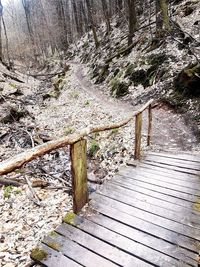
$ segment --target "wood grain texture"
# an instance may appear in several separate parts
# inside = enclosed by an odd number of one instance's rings
[[[87,141],[85,140],[81,140],[71,145],[70,153],[71,161],[72,184],[73,200],[73,209],[74,213],[76,213],[80,212],[83,207],[88,201],[88,195],[87,174],[87,161],[86,157],[87,149]]]
[[[153,118],[152,113],[152,105],[149,105],[148,110],[148,129],[147,142],[147,146],[150,146],[151,142],[152,128],[152,122]]]
[[[44,239],[42,244],[51,250],[51,243],[56,241],[59,245],[59,249],[55,247],[50,257],[43,261],[44,266],[53,266],[55,257],[54,255],[58,256],[58,262],[72,260],[72,263],[79,264],[86,267],[101,266],[109,267],[114,266],[138,267],[149,266],[167,267],[171,266],[178,267],[198,267],[200,243],[200,183],[198,175],[190,172],[190,170],[198,172],[198,162],[191,161],[187,159],[184,166],[184,160],[162,155],[161,157],[155,156],[147,156],[149,159],[133,166],[128,166],[121,168],[118,174],[109,181],[104,184],[95,192],[90,195],[90,200],[89,205],[79,216],[75,215],[68,221],[59,226],[55,231],[57,236],[48,236]],[[83,143],[78,142],[74,148],[76,156],[73,160],[75,169],[79,170],[80,166],[79,159],[82,160],[85,143],[81,141]],[[76,158],[80,152],[80,159]],[[78,171],[78,178],[82,171]],[[168,166],[172,166],[171,170]]]
[[[136,160],[140,159],[141,145],[142,129],[142,113],[140,113],[136,115],[135,120],[135,151],[134,156],[135,160]]]

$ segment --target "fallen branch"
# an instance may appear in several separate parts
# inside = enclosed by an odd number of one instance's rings
[[[114,59],[114,58],[126,53],[130,51],[131,49],[132,51],[132,48],[136,45],[138,45],[136,44],[140,41],[138,40],[126,48],[121,50],[117,53],[115,54],[111,57],[106,60],[106,63],[108,63]]]
[[[115,129],[122,127],[128,124],[135,116],[144,111],[147,107],[153,103],[153,100],[151,100],[148,102],[138,110],[134,112],[133,113],[131,117],[118,123],[109,124],[96,127],[89,127],[82,130],[78,133],[72,134],[68,136],[60,138],[56,140],[47,142],[47,143],[37,146],[29,150],[22,153],[2,162],[0,165],[0,175],[6,174],[11,172],[23,166],[24,164],[29,162],[38,157],[48,153],[54,150],[71,145],[89,135],[90,134],[103,131]]]
[[[19,79],[18,78],[6,73],[1,74],[6,78],[9,78],[16,81],[20,83],[24,83],[25,82]]]
[[[36,205],[41,206],[40,201],[40,200],[32,186],[32,184],[27,176],[25,174],[25,179],[27,183],[28,186],[33,198],[33,200]]]
[[[9,179],[7,179],[0,177],[0,185],[8,186],[13,185],[11,186],[19,187],[25,184]]]
[[[54,77],[54,76],[63,74],[64,76],[65,72],[63,71],[55,73],[43,74],[28,74],[31,76],[35,78],[40,77],[44,77],[49,76],[52,77],[50,76]]]

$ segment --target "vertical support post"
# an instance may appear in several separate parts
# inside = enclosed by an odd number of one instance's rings
[[[72,182],[73,200],[73,210],[76,215],[79,211],[80,212],[83,207],[88,201],[88,196],[87,175],[87,161],[86,157],[87,147],[87,141],[85,140],[81,140],[71,145],[70,149],[71,163]]]
[[[141,145],[142,129],[142,112],[137,115],[136,114],[135,121],[135,152],[134,156],[135,160],[141,159],[140,158]]]
[[[147,146],[150,146],[151,140],[152,126],[152,105],[150,104],[148,108],[148,129],[147,142]]]

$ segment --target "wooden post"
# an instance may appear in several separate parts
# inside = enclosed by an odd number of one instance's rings
[[[88,201],[88,197],[87,176],[87,162],[86,155],[87,145],[87,141],[85,140],[81,140],[71,145],[70,153],[71,159],[72,184],[73,198],[73,209],[74,213],[76,213],[80,212],[83,207]]]
[[[140,158],[141,144],[142,128],[142,112],[137,115],[136,114],[135,121],[135,152],[134,156],[135,160],[141,159]]]
[[[148,131],[147,142],[147,146],[150,146],[151,140],[152,126],[152,105],[149,105],[148,112]]]

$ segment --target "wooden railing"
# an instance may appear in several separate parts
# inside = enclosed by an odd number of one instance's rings
[[[3,175],[13,171],[23,166],[24,164],[29,162],[38,157],[48,153],[59,148],[65,147],[66,145],[70,145],[71,169],[72,176],[73,206],[73,210],[77,214],[88,201],[87,171],[87,142],[85,137],[92,133],[100,132],[120,128],[126,125],[135,118],[135,149],[134,156],[135,160],[140,159],[141,149],[142,125],[142,113],[148,108],[148,126],[147,145],[149,146],[151,141],[152,121],[152,107],[153,99],[148,102],[138,110],[134,112],[131,117],[121,122],[97,127],[89,127],[84,129],[78,133],[74,134],[52,141],[46,143],[33,148],[0,163],[0,175]]]

